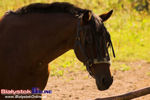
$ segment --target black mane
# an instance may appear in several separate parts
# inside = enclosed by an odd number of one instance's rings
[[[85,11],[87,10],[83,9],[82,9],[73,5],[69,3],[64,2],[60,3],[62,2],[55,2],[50,4],[48,3],[34,3],[23,7],[19,9],[14,12],[16,14],[22,15],[30,13],[47,13],[56,12],[60,12],[72,14],[76,16],[79,15]]]

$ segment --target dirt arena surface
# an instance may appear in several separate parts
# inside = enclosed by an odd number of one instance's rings
[[[139,89],[150,86],[150,63],[148,62],[142,61],[139,61],[130,63],[124,62],[120,62],[120,64],[124,63],[132,67],[131,68],[129,71],[121,71],[112,69],[112,73],[114,77],[114,81],[112,85],[109,89],[105,91],[101,91],[97,90],[96,84],[94,79],[93,78],[89,76],[87,71],[82,71],[70,72],[61,77],[51,76],[49,79],[46,87],[45,90],[52,90],[52,94],[48,94],[46,99],[42,99],[45,100],[92,100],[96,98],[100,98],[117,95],[124,94],[124,93]],[[133,99],[136,100],[150,100],[150,94],[139,98]]]

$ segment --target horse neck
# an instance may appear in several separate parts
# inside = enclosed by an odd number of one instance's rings
[[[30,58],[31,60],[34,59],[36,63],[38,61],[42,61],[46,63],[48,63],[50,62],[64,53],[73,48],[76,34],[77,26],[77,18],[73,17],[71,14],[63,13],[51,13],[47,14],[39,13],[33,13],[31,14],[27,14],[22,16],[18,16],[14,15],[6,16],[0,22],[0,35],[1,41],[8,42],[4,40],[7,40],[8,38],[13,41],[14,41],[14,47],[23,48],[24,48],[23,51],[17,52],[19,56],[20,55],[27,53],[25,52],[28,51],[29,51]],[[7,32],[9,34],[4,34],[6,33],[2,31],[8,28],[6,27],[10,27],[13,25],[14,28],[19,27],[19,30],[16,31],[16,30],[11,31],[11,30]],[[17,45],[15,41],[16,39],[16,42],[18,38],[16,37],[18,37],[22,38],[21,42],[17,42]],[[5,23],[10,22],[14,24],[11,24],[5,25]],[[21,43],[26,44],[26,49],[25,46]],[[21,61],[25,61],[24,59]],[[5,27],[5,28],[3,27],[4,25]],[[26,29],[23,28],[26,27]],[[23,34],[18,34],[21,33]]]
[[[51,61],[58,57],[64,53],[71,49],[73,49],[75,39],[77,28],[77,19],[71,15],[67,14],[63,14],[59,15],[58,13],[58,17],[56,14],[55,19],[51,18],[55,21],[56,28],[57,27],[59,28],[53,29],[55,31],[51,33],[56,36],[51,36],[50,43],[51,43],[50,46],[54,48],[51,48],[50,51],[52,51],[48,55],[46,59],[50,59],[48,60]],[[61,18],[59,17],[62,16]]]

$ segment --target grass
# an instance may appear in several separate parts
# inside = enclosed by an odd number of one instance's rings
[[[127,71],[131,69],[131,67],[125,64],[122,64],[118,65],[118,64],[114,66],[113,69],[114,70],[124,71],[122,72]]]
[[[101,14],[108,11],[112,9],[114,10],[114,12],[112,16],[105,24],[107,28],[111,35],[114,46],[116,53],[116,59],[112,58],[113,62],[123,61],[127,61],[145,60],[150,62],[150,56],[149,58],[150,52],[150,24],[150,15],[145,12],[146,11],[138,12],[134,10],[131,4],[131,0],[91,0],[43,0],[12,0],[14,1],[6,0],[0,0],[0,16],[1,16],[8,10],[15,10],[18,8],[31,3],[38,2],[52,2],[57,1],[62,2],[64,1],[72,3],[79,6],[79,7],[91,9],[93,12],[97,14]],[[75,56],[73,52],[73,50],[70,51],[61,56],[57,59],[50,63],[51,69],[51,75],[54,76],[63,76],[63,74],[67,72],[67,68],[73,71],[78,70],[86,70],[82,63],[79,62]],[[130,69],[130,67],[125,65],[121,65],[119,66],[119,70],[126,71]]]

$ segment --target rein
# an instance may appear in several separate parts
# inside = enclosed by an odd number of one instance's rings
[[[81,52],[84,57],[84,61],[83,62],[85,66],[86,64],[86,68],[89,73],[92,77],[94,77],[94,73],[95,74],[93,70],[94,69],[91,69],[94,64],[101,64],[102,63],[111,64],[111,63],[110,59],[108,62],[106,58],[105,57],[102,61],[98,56],[98,58],[94,58],[94,59],[88,57],[85,51],[85,49],[82,44],[81,41],[80,33],[83,29],[80,22],[80,18],[77,25],[77,32],[75,42],[74,48],[74,52],[76,53],[76,49],[78,46]],[[110,39],[109,40],[109,44],[112,48],[114,58],[115,56],[115,55],[112,43]],[[107,52],[109,55],[108,51]]]

